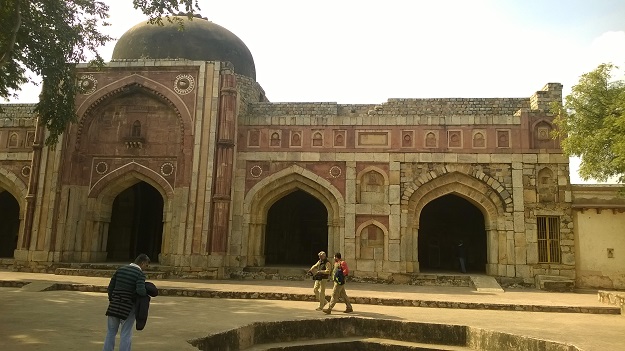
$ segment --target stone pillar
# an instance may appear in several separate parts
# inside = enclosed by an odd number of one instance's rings
[[[264,266],[265,261],[264,254],[264,236],[265,224],[260,220],[253,218],[250,222],[248,226],[249,230],[248,235],[248,253],[247,266]]]
[[[413,254],[412,263],[412,272],[415,273],[419,273],[420,271],[420,265],[418,255],[418,240],[419,236],[418,232],[418,228],[414,228],[412,231],[412,256]]]
[[[28,191],[26,197],[26,206],[24,224],[24,232],[20,248],[24,250],[29,250],[31,243],[35,209],[39,175],[39,171],[41,163],[41,157],[45,134],[44,132],[46,127],[37,123],[33,145],[33,155],[31,163],[31,169],[28,186]]]
[[[487,252],[486,275],[498,275],[499,251],[499,232],[495,229],[486,228],[487,242]]]
[[[233,172],[234,152],[236,133],[236,107],[237,101],[236,78],[232,72],[226,68],[221,73],[217,139],[215,163],[215,173],[213,185],[213,201],[211,219],[211,234],[208,251],[211,253],[225,254],[227,250],[227,243],[229,230],[231,194],[233,179]]]

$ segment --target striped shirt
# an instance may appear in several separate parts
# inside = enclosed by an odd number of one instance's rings
[[[112,316],[122,319],[126,319],[129,315],[133,308],[136,296],[146,296],[145,280],[145,276],[140,267],[132,264],[120,268],[116,271],[110,281],[108,288],[109,305],[105,315]]]

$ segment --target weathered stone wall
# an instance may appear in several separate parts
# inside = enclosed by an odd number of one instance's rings
[[[625,238],[622,233],[625,226],[625,198],[619,192],[623,187],[619,185],[573,185],[573,234],[575,243],[576,277],[576,286],[591,288],[616,289],[621,290],[625,289],[625,273],[623,269],[625,265]]]

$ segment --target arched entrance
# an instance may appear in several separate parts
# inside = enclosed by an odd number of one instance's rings
[[[487,260],[487,238],[483,213],[469,201],[457,195],[449,194],[433,200],[424,207],[420,215],[420,225],[418,233],[418,258],[421,271],[459,271],[459,264],[457,258],[457,245],[462,240],[467,258],[467,272],[485,272]]]
[[[109,225],[107,245],[107,260],[112,261],[125,261],[134,259],[140,253],[146,253],[155,263],[161,251],[163,228],[163,211],[164,201],[158,190],[144,181],[140,181],[118,194],[112,204],[111,221]]]
[[[20,210],[18,201],[15,198],[10,192],[0,189],[0,258],[10,258],[14,256],[14,252],[17,247],[17,243],[19,231],[20,219]]]
[[[265,264],[308,265],[317,259],[317,252],[328,249],[328,213],[325,205],[311,195],[298,189],[283,197],[272,205],[268,212],[267,219],[265,242]]]

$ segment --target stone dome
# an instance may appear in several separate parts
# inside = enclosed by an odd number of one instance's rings
[[[163,26],[147,24],[143,22],[136,25],[123,34],[117,42],[112,55],[112,60],[123,59],[140,59],[144,58],[157,59],[175,59],[179,58],[200,61],[228,61],[232,63],[236,73],[255,79],[256,75],[254,62],[251,53],[243,41],[231,32],[224,28],[203,18],[194,17],[191,21],[184,17],[178,17],[184,20],[184,30],[179,30],[178,23],[172,23],[163,19]]]

